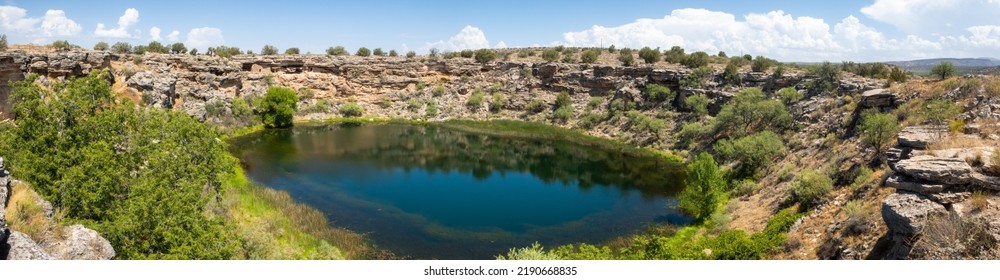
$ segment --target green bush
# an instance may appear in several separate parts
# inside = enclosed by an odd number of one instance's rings
[[[542,52],[542,59],[546,61],[547,62],[554,62],[558,60],[560,55],[560,52],[554,49],[547,49]]]
[[[685,57],[685,50],[678,46],[673,46],[670,50],[666,51],[664,57],[664,61],[671,63],[681,64]]]
[[[722,77],[726,84],[733,85],[737,86],[741,84],[743,76],[738,70],[738,66],[730,62],[724,69]]]
[[[829,176],[815,170],[806,170],[792,183],[791,192],[795,200],[806,207],[811,207],[816,205],[832,190],[833,182]]]
[[[658,137],[661,131],[663,131],[667,126],[665,121],[652,117],[650,117],[636,110],[631,110],[626,113],[630,124],[629,128],[631,131],[643,133],[650,133]]]
[[[539,243],[535,242],[531,246],[522,248],[511,248],[506,255],[501,255],[496,257],[497,260],[557,260],[562,259],[556,254],[551,252],[547,252]]]
[[[623,48],[620,52],[618,59],[625,66],[631,66],[635,64],[635,60],[632,54],[632,50],[627,48]]]
[[[754,177],[760,169],[770,165],[779,156],[784,153],[787,149],[781,137],[772,131],[765,131],[733,140],[729,139],[723,139],[716,143],[712,148],[725,160],[735,161],[739,163],[736,174],[739,178],[745,178]]]
[[[497,55],[493,50],[484,48],[476,51],[474,55],[475,57],[475,61],[479,63],[487,63],[492,61],[496,59]]]
[[[933,124],[942,125],[953,119],[957,118],[961,112],[962,108],[954,102],[949,101],[945,99],[936,99],[926,103],[926,105],[922,108],[921,112],[927,121]]]
[[[55,49],[60,50],[68,50],[73,48],[74,46],[66,40],[56,40],[51,43],[50,46]]]
[[[270,87],[259,104],[257,113],[265,127],[270,128],[276,128],[289,127],[293,125],[293,117],[297,108],[298,98],[296,92],[289,88],[277,87]]]
[[[539,99],[535,99],[530,102],[529,103],[526,108],[528,112],[533,114],[542,112],[545,108],[545,103],[543,100]]]
[[[300,54],[300,49],[296,47],[292,47],[285,50],[284,54],[289,55],[296,55]]]
[[[327,55],[338,56],[344,56],[349,54],[343,46],[336,46],[334,47],[329,47],[326,51]]]
[[[408,51],[406,54],[406,58],[414,58],[416,56],[416,52],[414,51]]]
[[[714,74],[714,71],[711,67],[705,66],[694,69],[686,78],[681,80],[681,85],[686,87],[695,88],[700,88],[704,87],[706,80]]]
[[[507,96],[498,92],[494,92],[491,97],[491,101],[489,105],[489,110],[495,113],[500,112],[506,105],[508,101]]]
[[[577,125],[581,128],[586,129],[590,129],[603,121],[607,117],[604,115],[599,113],[589,112],[588,110],[580,120]]]
[[[275,47],[271,45],[266,45],[264,46],[263,46],[260,52],[261,55],[274,55],[278,54],[278,49]]]
[[[938,77],[942,80],[955,75],[957,73],[957,69],[955,67],[952,63],[947,61],[943,61],[934,66],[930,71],[930,74]]]
[[[182,54],[187,53],[188,50],[184,44],[179,42],[177,42],[170,45],[170,52],[174,54]]]
[[[565,123],[566,122],[574,116],[574,110],[572,106],[567,106],[563,107],[560,107],[553,112],[553,119],[557,121]]]
[[[466,105],[469,109],[473,111],[477,111],[481,107],[485,97],[485,93],[480,89],[476,89],[472,93],[467,100]]]
[[[653,49],[648,47],[644,47],[639,50],[639,57],[644,61],[649,64],[654,63],[660,60],[661,56],[661,52],[659,48]]]
[[[357,117],[363,115],[365,109],[361,105],[355,102],[351,102],[340,106],[339,111],[343,116],[348,117]]]
[[[8,47],[8,43],[6,34],[0,34],[0,51],[5,51]],[[105,44],[106,46],[106,43]],[[96,48],[95,49],[96,51]]]
[[[684,211],[699,220],[704,220],[714,213],[718,204],[721,199],[721,193],[725,184],[721,173],[717,164],[712,156],[708,153],[702,152],[687,166],[687,179],[685,182],[685,188],[679,196],[680,206]]]
[[[434,117],[438,115],[438,109],[435,101],[432,99],[433,100],[428,100],[426,104],[425,115],[428,117]]]
[[[745,180],[740,180],[736,182],[734,186],[732,192],[734,196],[745,196],[750,195],[757,191],[761,186],[751,179],[743,179]]]
[[[474,54],[474,51],[466,49],[467,50],[463,50],[458,54],[462,57],[465,58],[473,58]]]
[[[865,116],[858,128],[863,142],[873,147],[876,151],[876,155],[881,155],[883,149],[894,140],[899,130],[899,125],[897,117],[893,114],[885,113],[876,113]]]
[[[597,49],[590,49],[586,51],[584,51],[581,55],[581,62],[587,64],[591,64],[596,62],[600,55],[601,51]]]
[[[570,106],[572,105],[572,100],[567,91],[561,91],[557,96],[556,100],[555,105],[557,109],[560,108]]]
[[[250,106],[250,104],[246,99],[242,98],[234,98],[234,99],[231,105],[232,109],[232,112],[234,116],[242,119],[251,116],[253,112]]]
[[[375,56],[384,56],[387,54],[380,48],[375,48],[372,53]]]
[[[441,96],[445,93],[445,89],[443,86],[439,85],[437,86],[435,86],[432,90],[432,96],[436,97],[440,97]]]
[[[114,53],[122,54],[129,53],[132,51],[132,46],[129,44],[125,42],[117,42],[111,47],[111,51]]]
[[[687,96],[684,101],[685,106],[690,110],[695,113],[700,115],[704,115],[708,113],[709,98],[704,95],[698,94],[696,95]]]
[[[651,83],[646,85],[646,89],[642,92],[643,97],[646,101],[650,103],[657,104],[673,100],[677,95],[667,87],[656,84]]]
[[[398,52],[397,51],[393,49],[394,50],[390,50],[388,54],[390,58],[391,57],[396,57],[398,56]]]
[[[607,49],[608,53],[615,53],[616,51],[616,46],[612,44],[613,45],[610,45]]]
[[[839,82],[841,75],[841,69],[829,62],[825,62],[821,64],[809,67],[808,74],[816,78],[815,80],[811,81],[811,85],[807,85],[813,92],[830,92],[836,89],[836,86]]]
[[[355,55],[358,56],[363,57],[367,57],[371,55],[371,51],[367,48],[365,47],[361,47],[356,51]]]
[[[710,58],[708,54],[704,52],[699,51],[686,56],[681,63],[685,66],[689,68],[693,69],[701,67],[708,66]]]
[[[776,63],[774,60],[766,58],[762,56],[757,56],[752,62],[751,66],[751,70],[754,72],[763,72],[767,71],[770,67]]]
[[[107,42],[102,41],[97,43],[96,43],[92,50],[101,51],[105,51],[109,49],[109,46]],[[6,40],[4,36],[3,38],[3,42],[0,42],[4,45],[0,46],[0,50],[2,50],[6,48]]]
[[[800,101],[804,98],[804,95],[793,87],[787,87],[781,89],[776,92],[777,97],[781,100],[784,104],[789,105],[796,103]]]
[[[738,93],[735,97],[723,106],[715,120],[715,127],[718,134],[739,137],[767,130],[781,132],[793,125],[793,119],[784,104],[777,100],[767,99],[763,92],[758,88],[747,88]]]

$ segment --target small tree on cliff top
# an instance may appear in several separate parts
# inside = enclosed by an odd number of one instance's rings
[[[270,128],[275,128],[288,127],[292,126],[293,117],[297,109],[298,98],[296,92],[289,88],[277,87],[273,87],[268,89],[265,95],[261,101],[257,113],[265,127]]]

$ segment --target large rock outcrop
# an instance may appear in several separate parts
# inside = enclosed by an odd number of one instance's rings
[[[927,148],[930,144],[935,143],[941,140],[949,134],[947,126],[927,125],[925,126],[910,126],[902,129],[897,136],[899,145],[910,148],[923,149]]]
[[[909,192],[899,192],[892,194],[883,201],[882,210],[882,215],[883,219],[893,234],[899,234],[907,236],[912,236],[919,232],[926,220],[930,217],[947,213],[945,207],[920,194]]]
[[[973,169],[968,163],[961,159],[955,158],[945,158],[927,155],[922,155],[899,161],[896,165],[896,171],[917,179],[953,185],[972,183],[972,177]]]
[[[51,260],[55,258],[44,250],[39,244],[26,234],[16,231],[11,231],[7,239],[5,244],[0,244],[0,259],[13,260]]]
[[[67,260],[105,260],[113,258],[116,253],[110,242],[101,236],[95,231],[80,225],[72,225],[63,229],[64,232],[61,240],[49,246],[46,246],[47,251],[51,253],[55,258]]]

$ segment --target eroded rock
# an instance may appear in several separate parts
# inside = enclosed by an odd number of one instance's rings
[[[933,201],[926,196],[911,192],[901,191],[890,195],[883,201],[882,210],[882,217],[885,222],[892,233],[907,236],[912,236],[918,233],[928,218],[935,215],[942,215],[947,213],[945,207]]]
[[[944,126],[927,125],[925,126],[911,126],[902,129],[897,136],[899,145],[912,148],[925,149],[930,144],[938,142],[948,135],[948,128]]]
[[[939,193],[945,190],[946,185],[926,182],[921,182],[896,174],[895,174],[888,177],[883,185],[902,190],[906,190],[923,194]]]
[[[894,106],[897,99],[896,95],[886,89],[872,89],[874,90],[869,90],[862,93],[861,97],[860,106],[867,108],[879,108],[890,107]]]
[[[944,158],[926,155],[922,155],[899,161],[896,165],[896,170],[908,176],[925,181],[947,184],[967,184],[973,181],[972,175],[973,171],[972,167],[962,159],[954,158]]]
[[[72,225],[63,229],[64,233],[64,240],[52,245],[47,248],[55,258],[66,260],[105,260],[113,258],[116,254],[115,250],[108,241],[95,231],[80,225]]]
[[[2,255],[3,259],[12,260],[51,260],[55,259],[26,234],[16,231],[10,231],[10,233],[5,244],[0,244],[0,255]]]

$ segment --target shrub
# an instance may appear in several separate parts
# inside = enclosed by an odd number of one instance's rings
[[[608,53],[615,53],[617,49],[616,50],[616,46],[612,44],[613,45],[610,45],[607,49]]]
[[[478,110],[481,106],[484,100],[485,93],[481,89],[476,89],[472,93],[467,100],[466,105],[470,110],[474,111]]]
[[[992,173],[995,175],[1000,175],[1000,146],[995,146],[994,148],[994,152],[992,155],[992,163],[993,161],[992,169]]]
[[[920,237],[913,243],[912,252],[915,257],[925,259],[975,259],[994,258],[997,242],[990,232],[987,223],[983,223],[953,214],[929,217],[918,233]]]
[[[942,80],[955,75],[957,73],[957,69],[955,67],[952,63],[947,61],[943,61],[934,66],[930,71],[930,74],[938,77]]]
[[[73,45],[66,40],[56,40],[51,43],[50,46],[55,49],[60,50],[68,50],[74,47],[73,46]]]
[[[274,55],[278,54],[278,49],[275,47],[271,45],[266,45],[264,46],[263,46],[260,52],[263,55]]]
[[[868,166],[863,166],[856,170],[856,175],[852,182],[851,187],[852,190],[855,191],[870,181],[872,176],[874,172]]]
[[[899,124],[896,116],[888,113],[876,113],[865,116],[858,128],[861,134],[862,141],[876,149],[876,155],[881,155],[883,148],[893,141],[899,130]]]
[[[398,56],[398,52],[397,51],[393,49],[394,50],[390,50],[388,54],[390,58],[391,57],[396,57]]]
[[[961,107],[953,102],[943,99],[936,99],[926,103],[921,112],[925,119],[931,123],[940,125],[946,123],[950,120],[956,118],[961,112]]]
[[[193,48],[189,51],[189,55],[196,55],[198,54],[198,50],[197,48]]]
[[[406,54],[406,58],[414,58],[416,56],[416,52],[414,51],[408,51]]]
[[[480,49],[475,52],[475,61],[479,63],[488,63],[496,59],[497,55],[493,50],[484,48]]]
[[[707,66],[710,58],[708,54],[704,52],[699,51],[691,54],[685,57],[681,63],[685,66],[689,68],[693,69],[705,66]]]
[[[233,57],[231,56],[242,54],[242,53],[238,47],[220,46],[214,48],[210,48],[209,51],[210,52],[215,55],[221,57],[226,58]]]
[[[380,48],[375,48],[372,54],[375,56],[384,56],[387,54]]]
[[[296,55],[300,54],[300,49],[296,47],[292,47],[285,50],[284,54],[289,55]]]
[[[590,129],[603,121],[606,117],[605,115],[587,111],[578,123],[578,127],[585,129]]]
[[[365,47],[361,47],[356,51],[355,55],[358,56],[363,57],[367,57],[371,55],[371,51],[367,48]]]
[[[824,62],[821,64],[809,67],[808,74],[815,77],[816,79],[812,81],[808,86],[811,90],[821,92],[829,92],[836,89],[836,85],[839,81],[841,76],[841,69],[829,62]]]
[[[473,58],[474,54],[474,51],[466,49],[467,50],[463,50],[458,54],[462,57],[465,58]]]
[[[681,80],[681,85],[686,87],[695,88],[699,88],[704,87],[706,80],[714,74],[714,71],[711,67],[705,66],[694,69],[686,78]]]
[[[775,65],[775,61],[769,59],[762,56],[758,56],[752,61],[751,66],[751,71],[756,72],[764,72],[768,70],[774,63]]]
[[[506,106],[507,101],[507,96],[498,92],[494,92],[491,97],[491,101],[489,105],[489,110],[494,113],[499,112]]]
[[[687,179],[685,182],[685,188],[679,196],[680,206],[684,211],[699,220],[704,220],[714,213],[718,203],[721,199],[721,192],[724,186],[724,180],[717,164],[712,156],[708,153],[702,152],[687,166]]]
[[[501,255],[496,257],[497,260],[559,260],[560,258],[557,254],[546,251],[537,241],[530,246],[522,248],[511,248],[506,255]]]
[[[625,66],[631,66],[635,64],[635,61],[631,49],[626,48],[621,50],[618,59]]]
[[[410,99],[407,104],[407,108],[411,111],[413,112],[417,112],[421,107],[425,105],[425,101],[424,103],[423,100],[418,98],[413,98],[415,99]]]
[[[806,170],[792,183],[791,190],[794,200],[806,207],[812,207],[816,205],[832,190],[833,182],[829,176],[815,170]]]
[[[736,182],[733,188],[732,192],[734,196],[745,196],[750,195],[757,191],[761,186],[751,179],[745,179]]]
[[[681,147],[685,146],[695,140],[701,139],[710,133],[710,129],[706,126],[699,122],[690,122],[683,125],[678,133],[678,143]]]
[[[725,139],[718,142],[712,148],[719,154],[722,159],[734,161],[739,163],[736,175],[740,178],[754,177],[758,170],[770,165],[772,161],[787,150],[781,137],[772,131],[765,131],[733,140],[729,139]]]
[[[128,53],[132,51],[132,46],[129,44],[125,42],[117,42],[111,47],[111,51],[115,53],[122,54]]]
[[[349,54],[343,46],[336,46],[334,47],[329,47],[326,51],[327,55],[340,56],[344,56]]]
[[[742,81],[742,76],[738,70],[738,66],[732,63],[728,63],[723,72],[722,77],[726,84],[738,86]]]
[[[364,108],[359,104],[355,102],[351,102],[340,106],[339,111],[343,116],[348,117],[356,117],[361,116],[364,112]]]
[[[105,51],[109,49],[109,46],[107,42],[105,42],[101,41],[101,42],[96,43],[93,48],[93,50],[100,51]],[[4,41],[3,43],[4,45],[0,50],[6,48],[6,42]]]
[[[436,85],[432,90],[432,96],[436,97],[440,97],[441,96],[445,93],[445,88],[441,85]]]
[[[567,106],[563,107],[560,107],[553,112],[553,119],[564,123],[566,122],[573,117],[574,114],[574,110],[572,106]]]
[[[660,132],[666,128],[666,122],[660,119],[650,117],[636,110],[631,110],[626,113],[626,115],[629,119],[630,129],[635,132],[650,133],[658,137]]]
[[[293,125],[293,117],[297,108],[298,97],[292,89],[280,87],[270,87],[258,105],[258,114],[265,127],[270,128],[274,128],[289,127]]]
[[[684,101],[685,106],[690,110],[695,113],[700,115],[704,115],[708,113],[709,99],[705,95],[697,94],[695,95],[687,96]]]
[[[678,46],[673,46],[670,50],[666,51],[664,57],[664,61],[671,63],[675,63],[680,64],[684,60],[685,56],[685,50]]]
[[[776,94],[781,101],[786,105],[790,105],[799,102],[805,96],[793,87],[787,87],[781,89],[776,92]]]
[[[591,64],[596,62],[600,55],[600,50],[596,49],[588,49],[590,50],[584,51],[581,55],[581,62],[587,64]]]
[[[642,92],[643,97],[646,101],[654,104],[658,104],[666,101],[673,100],[676,96],[676,94],[670,90],[670,88],[656,84],[651,83],[646,85],[646,89]]]
[[[780,101],[767,99],[759,88],[747,88],[738,93],[735,97],[723,106],[715,120],[715,128],[720,135],[743,136],[766,130],[773,130],[781,132],[793,124],[792,116]]]
[[[0,34],[0,51],[5,51],[8,47],[8,43],[6,34]]]
[[[528,112],[533,114],[542,112],[545,108],[545,103],[543,100],[539,99],[535,99],[530,102],[529,103],[526,108]]]
[[[542,52],[542,59],[546,61],[547,62],[554,62],[558,60],[560,55],[559,51],[558,51],[554,49],[547,49]]]
[[[184,44],[179,42],[177,42],[170,45],[170,52],[174,54],[182,54],[187,53],[188,50]]]
[[[568,92],[564,91],[561,91],[557,96],[556,100],[555,105],[557,109],[560,108],[572,105],[572,101],[570,96],[569,96]]]
[[[660,60],[661,56],[660,48],[652,49],[648,47],[644,47],[639,50],[639,57],[647,63],[654,63]]]
[[[253,110],[251,108],[249,103],[246,99],[242,98],[234,98],[234,99],[231,105],[232,109],[232,112],[234,116],[242,119],[243,118],[251,116],[253,114]]]
[[[724,58],[728,58],[727,54],[723,51],[719,51],[717,55],[717,57]]]

